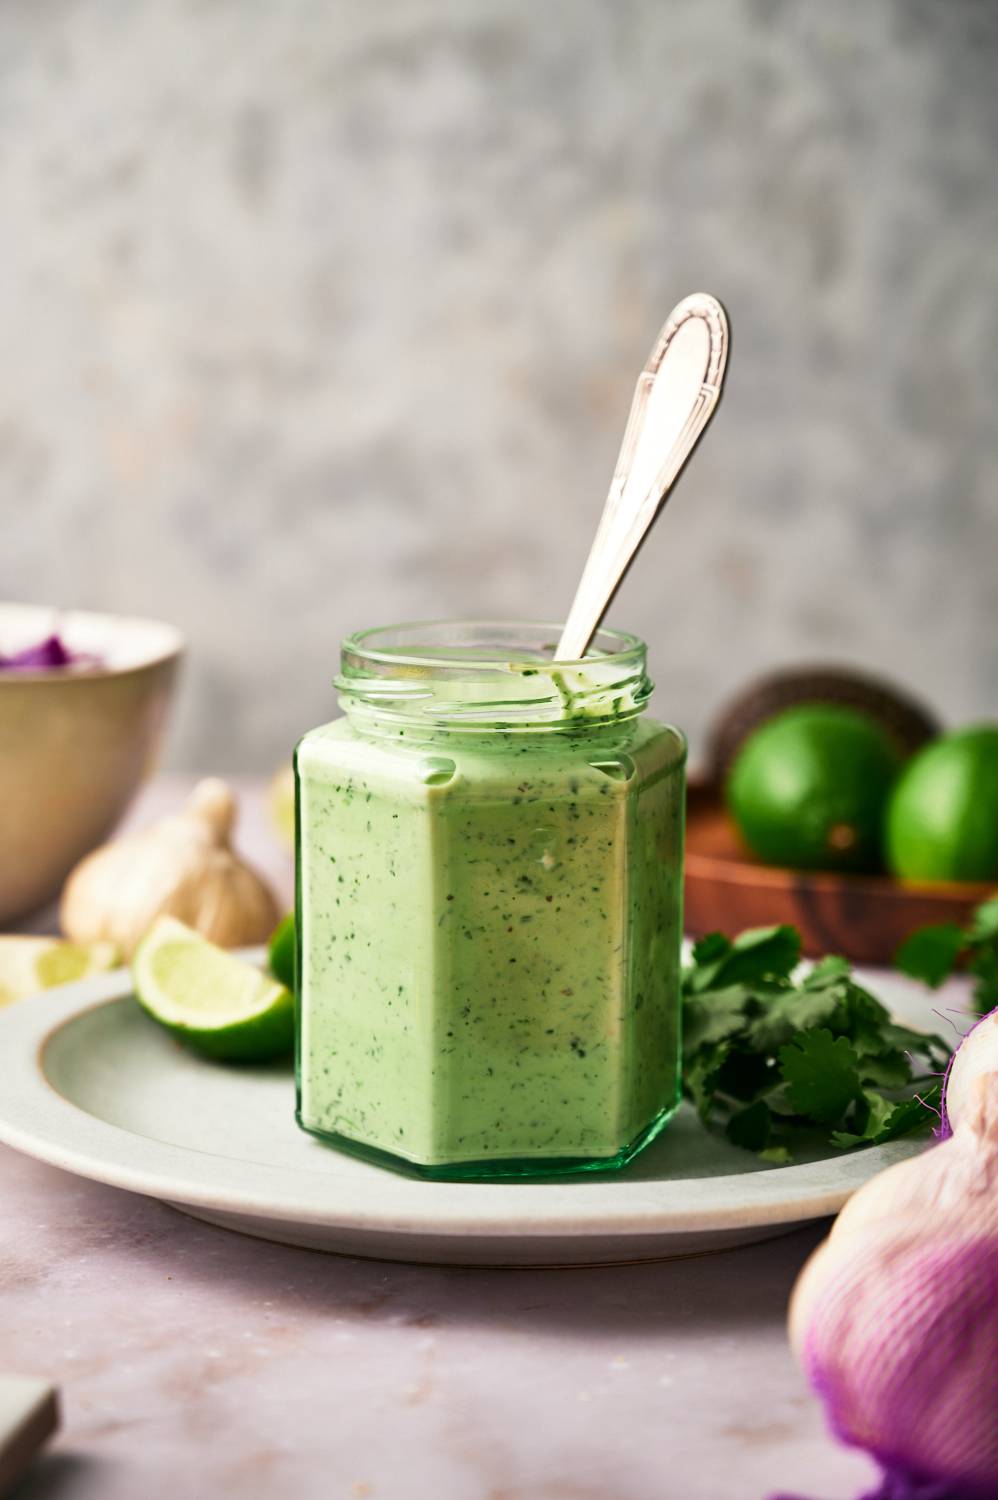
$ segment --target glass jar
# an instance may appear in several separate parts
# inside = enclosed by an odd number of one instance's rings
[[[298,1121],[305,1130],[384,1163],[435,1176],[487,1177],[620,1168],[663,1128],[680,1099],[679,998],[685,743],[680,733],[642,716],[651,691],[642,641],[602,630],[584,661],[553,664],[555,626],[433,623],[369,630],[345,640],[337,685],[345,717],[305,735],[296,751],[298,871]]]

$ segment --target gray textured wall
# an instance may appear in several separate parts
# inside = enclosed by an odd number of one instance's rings
[[[186,628],[193,648],[171,745],[173,764],[267,768],[304,728],[329,716],[337,640],[347,629],[409,616],[562,614],[605,494],[634,378],[665,311],[689,289],[714,290],[731,310],[735,342],[725,406],[612,615],[650,640],[659,711],[699,734],[721,697],[754,670],[803,656],[845,659],[894,671],[958,719],[998,707],[998,11],[990,0],[460,0],[5,0],[0,7],[0,509],[0,596],[163,614]]]

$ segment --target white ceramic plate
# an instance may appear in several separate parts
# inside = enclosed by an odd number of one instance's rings
[[[911,1140],[784,1168],[769,1168],[703,1129],[685,1108],[662,1137],[620,1175],[492,1183],[424,1182],[372,1166],[338,1152],[299,1131],[293,1119],[293,1080],[287,1067],[227,1067],[202,1061],[183,1049],[145,1016],[131,996],[128,972],[116,972],[48,993],[0,1011],[0,1140],[62,1169],[157,1198],[197,1217],[256,1236],[324,1250],[389,1259],[472,1265],[560,1265],[626,1262],[686,1255],[761,1239],[838,1210],[851,1192],[882,1168],[922,1148]]]

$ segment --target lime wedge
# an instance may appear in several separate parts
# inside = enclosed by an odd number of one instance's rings
[[[118,961],[118,952],[112,943],[80,945],[49,937],[8,935],[0,937],[0,1007],[31,996],[41,991],[113,968]]]
[[[211,943],[174,917],[162,916],[154,923],[134,955],[132,970],[136,996],[143,1008],[158,1022],[203,1055],[224,1060],[261,1061],[289,1054],[294,1040],[294,1002],[290,991],[260,970]]]
[[[288,914],[279,924],[271,936],[268,946],[268,964],[271,974],[290,989],[294,989],[296,960],[296,927],[294,914]]]

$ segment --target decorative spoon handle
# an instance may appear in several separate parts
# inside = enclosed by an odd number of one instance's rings
[[[722,305],[709,294],[695,293],[682,300],[671,312],[638,379],[614,475],[599,526],[556,653],[556,660],[568,661],[582,658],[629,566],[715,410],[721,394],[729,343],[728,321]]]

